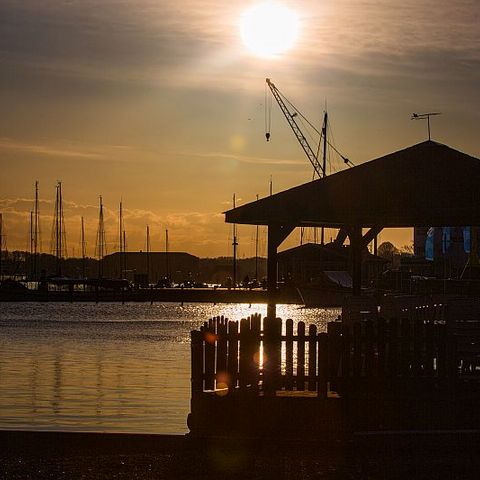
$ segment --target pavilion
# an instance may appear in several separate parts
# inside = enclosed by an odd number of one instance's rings
[[[480,225],[480,160],[438,142],[429,140],[364,163],[360,165],[241,206],[225,212],[227,223],[262,225],[268,226],[268,246],[267,277],[270,313],[274,314],[274,296],[277,280],[277,251],[279,246],[296,227],[328,227],[340,229],[336,242],[343,243],[348,236],[352,250],[352,261],[353,293],[359,296],[361,277],[361,252],[383,228]]]

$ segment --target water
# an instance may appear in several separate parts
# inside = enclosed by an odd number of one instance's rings
[[[21,429],[156,433],[175,434],[187,432],[186,418],[189,411],[190,391],[190,332],[210,317],[223,314],[229,318],[237,320],[256,312],[266,315],[266,306],[241,304],[222,305],[202,304],[116,304],[0,303],[0,428]],[[300,309],[296,306],[281,305],[277,307],[277,316],[316,324],[321,331],[325,329],[327,321],[336,317],[340,312],[335,309]]]

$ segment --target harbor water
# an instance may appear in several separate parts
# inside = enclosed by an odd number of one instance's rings
[[[0,303],[0,429],[51,430],[180,434],[188,431],[186,421],[189,410],[190,392],[190,331],[212,316],[223,315],[232,320],[238,320],[254,313],[266,314],[266,305],[230,304],[165,304],[135,303],[128,304],[58,303]],[[325,331],[327,322],[339,316],[339,309],[302,309],[295,305],[279,305],[276,312],[279,317],[316,324],[320,331]]]

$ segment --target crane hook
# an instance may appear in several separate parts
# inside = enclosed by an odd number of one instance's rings
[[[268,131],[265,135],[267,143],[268,142],[270,138],[270,134]]]

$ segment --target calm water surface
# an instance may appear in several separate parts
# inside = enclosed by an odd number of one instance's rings
[[[253,313],[267,314],[265,305],[159,304],[110,304],[0,303],[0,428],[121,432],[185,433],[190,396],[190,332],[211,316],[224,315],[231,319],[238,320]],[[277,307],[277,316],[316,324],[323,331],[327,322],[340,314],[338,309],[300,309],[296,306],[281,305]]]

